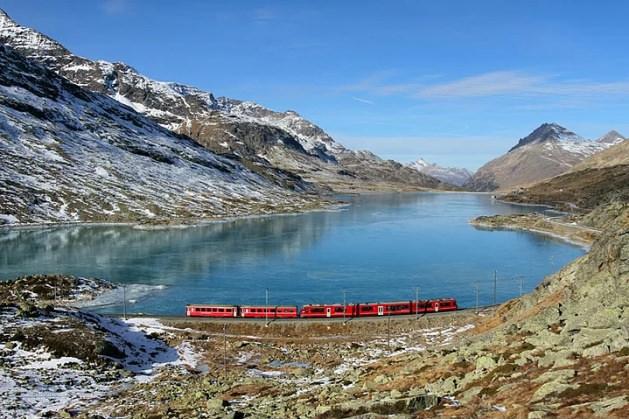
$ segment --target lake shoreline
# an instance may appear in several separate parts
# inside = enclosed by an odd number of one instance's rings
[[[254,214],[238,216],[196,219],[170,219],[163,223],[150,223],[139,221],[66,221],[4,224],[0,225],[0,231],[7,230],[33,230],[50,228],[87,226],[92,227],[125,226],[143,230],[182,229],[222,223],[227,223],[242,220],[263,218],[279,216],[293,216],[307,213],[337,211],[352,206],[351,202],[337,200],[336,202],[314,208],[307,208],[297,211],[280,212],[264,214]],[[381,191],[339,192],[333,196],[369,196],[399,194],[454,194],[477,195],[490,195],[492,192],[455,191],[427,190],[425,191],[397,191],[393,192]],[[520,204],[496,199],[496,201],[510,205],[525,206],[531,206],[531,204]]]
[[[592,244],[598,236],[594,229],[589,228],[575,224],[571,225],[556,222],[546,219],[542,214],[515,214],[513,215],[504,215],[480,216],[470,220],[470,224],[477,228],[489,230],[502,230],[525,231],[552,237],[568,243],[582,247],[584,250],[589,251]]]
[[[282,212],[263,214],[254,214],[238,216],[197,219],[174,219],[170,220],[166,223],[158,223],[152,224],[139,221],[122,221],[118,222],[96,221],[66,221],[52,222],[30,223],[20,223],[0,225],[0,231],[13,230],[36,230],[49,228],[72,227],[105,227],[109,226],[114,227],[125,226],[140,230],[184,229],[251,219],[257,219],[281,216],[295,216],[308,213],[321,212],[329,212],[338,211],[351,205],[351,202],[346,202],[338,201],[338,202],[315,208],[305,209],[300,211]]]

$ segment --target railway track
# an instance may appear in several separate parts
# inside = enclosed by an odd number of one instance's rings
[[[348,323],[382,321],[391,321],[410,320],[436,317],[469,315],[475,312],[477,308],[465,308],[454,311],[448,311],[432,313],[422,313],[417,316],[414,314],[403,315],[379,316],[338,318],[296,318],[278,319],[270,318],[267,320],[263,318],[221,318],[199,317],[188,317],[184,315],[175,316],[173,315],[155,315],[144,313],[126,313],[126,318],[154,318],[161,321],[197,323],[236,324],[248,323],[260,325],[268,322],[270,324],[289,324],[293,323],[302,324],[306,323],[310,324],[321,323]],[[478,312],[487,312],[500,305],[499,304],[484,306],[478,308]],[[116,318],[123,318],[125,313],[107,313],[106,316]]]

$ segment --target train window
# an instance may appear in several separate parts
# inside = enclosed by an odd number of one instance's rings
[[[324,312],[324,308],[322,307],[315,307],[317,308],[312,308],[311,312],[314,313],[322,313]]]
[[[363,306],[362,305],[362,309],[366,311],[371,311],[372,309],[372,307],[367,305]]]
[[[335,310],[336,313],[343,312],[343,308],[341,307],[336,307]]]

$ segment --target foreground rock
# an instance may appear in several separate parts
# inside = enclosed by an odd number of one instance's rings
[[[0,412],[13,412],[17,417],[56,416],[90,410],[86,407],[111,394],[132,386],[138,381],[152,380],[165,366],[180,374],[199,368],[198,358],[191,344],[169,346],[165,340],[159,339],[133,324],[57,305],[63,303],[82,301],[112,287],[105,281],[62,276],[41,276],[25,277],[0,285]],[[53,299],[55,287],[57,291],[57,301]]]
[[[116,289],[117,286],[107,281],[95,278],[88,278],[63,275],[29,275],[0,283],[0,302],[17,304],[23,302],[40,305],[49,303],[56,304],[68,304],[81,303],[92,300],[106,292]]]

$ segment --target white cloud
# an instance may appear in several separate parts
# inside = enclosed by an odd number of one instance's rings
[[[352,99],[358,102],[366,104],[373,105],[376,103],[370,100],[354,96]]]
[[[505,71],[496,71],[468,77],[445,83],[422,87],[417,90],[416,95],[422,97],[463,97],[490,96],[510,94],[517,94],[530,91],[544,81],[543,77],[528,75],[524,73]]]
[[[101,7],[106,14],[113,15],[119,15],[124,13],[128,10],[129,4],[129,0],[105,0],[101,3]]]
[[[490,97],[501,96],[558,96],[578,98],[619,95],[629,94],[629,80],[602,82],[587,80],[566,80],[546,75],[532,74],[520,71],[492,71],[440,83],[416,82],[391,82],[390,78],[378,74],[366,78],[354,84],[343,86],[340,91],[364,92],[384,96],[403,96],[420,99]]]

